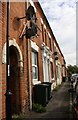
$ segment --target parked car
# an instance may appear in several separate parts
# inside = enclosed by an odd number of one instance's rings
[[[78,94],[77,94],[73,102],[73,116],[74,120],[77,120],[78,118]]]
[[[76,91],[78,84],[78,74],[73,74],[71,77],[71,83],[74,91]]]

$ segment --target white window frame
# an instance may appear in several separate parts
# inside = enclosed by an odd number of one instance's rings
[[[32,73],[32,77],[33,81],[38,81],[38,56],[36,56],[37,58],[37,64],[33,64],[32,62],[32,69],[33,67],[37,69],[36,73],[37,75],[36,74],[37,78],[35,80],[33,77],[33,72]],[[33,49],[32,52],[36,55],[37,55],[37,51],[36,53]],[[33,71],[33,69],[31,70]]]
[[[35,42],[31,41],[31,46],[32,50],[36,52],[37,54],[39,52],[39,48]],[[38,80],[40,79],[32,79],[32,81],[33,85],[41,83],[42,82]],[[33,65],[33,64],[32,63],[32,65]]]

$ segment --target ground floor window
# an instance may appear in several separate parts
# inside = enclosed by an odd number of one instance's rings
[[[54,63],[50,62],[50,66],[51,74],[51,79],[54,78],[53,68],[53,64]]]
[[[33,50],[32,51],[32,79],[34,80],[38,80],[38,53]]]
[[[60,67],[59,63],[56,67],[56,73],[57,79],[60,79]]]

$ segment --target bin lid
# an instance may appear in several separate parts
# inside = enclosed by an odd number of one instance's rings
[[[34,86],[39,86],[44,87],[42,86],[47,87],[50,85],[46,84],[37,84]]]
[[[50,85],[44,83],[41,85],[45,86],[49,86]]]
[[[42,84],[52,84],[52,82],[42,82]]]

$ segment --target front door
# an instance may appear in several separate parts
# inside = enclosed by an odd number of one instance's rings
[[[9,84],[12,94],[11,106],[12,108],[12,114],[18,114],[20,111],[20,84],[19,73],[18,60],[18,54],[17,50],[14,46],[10,46],[10,77]]]
[[[49,61],[45,56],[44,59],[43,67],[44,73],[44,80],[45,82],[49,82],[50,80],[50,74],[49,65]]]

